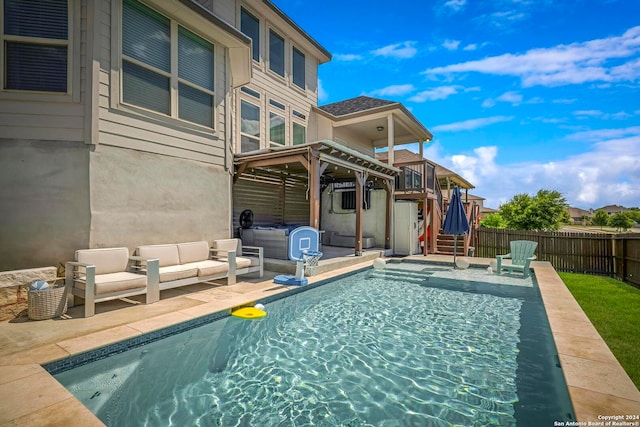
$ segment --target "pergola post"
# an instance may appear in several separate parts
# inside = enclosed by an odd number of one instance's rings
[[[309,157],[309,183],[308,181],[309,189],[309,225],[319,231],[320,207],[320,178],[321,174],[319,157],[310,152]]]
[[[362,242],[363,226],[363,195],[364,187],[367,177],[366,173],[358,171],[354,171],[355,177],[355,193],[356,197],[355,204],[356,215],[355,234],[355,256],[361,256],[363,248]]]
[[[393,180],[385,180],[386,188],[386,207],[385,230],[385,240],[384,249],[391,249],[391,236],[392,218],[394,198],[394,184],[395,184]]]

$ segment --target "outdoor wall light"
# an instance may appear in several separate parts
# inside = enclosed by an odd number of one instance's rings
[[[378,126],[376,127],[377,131],[381,131],[380,132],[384,130],[384,126]]]

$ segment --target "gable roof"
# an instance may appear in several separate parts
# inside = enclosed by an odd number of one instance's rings
[[[394,104],[400,105],[400,103],[366,96],[359,96],[357,97],[317,107],[320,109],[334,116],[338,117],[350,114],[378,108]]]
[[[367,126],[371,129],[381,131],[387,124],[388,117],[392,117],[396,126],[395,131],[395,144],[399,145],[419,141],[430,141],[434,138],[431,133],[403,104],[399,102],[364,96],[359,96],[354,98],[312,108],[317,112],[333,121],[335,127],[346,126],[361,126],[356,132],[363,132],[362,126]],[[369,138],[379,143],[378,148],[387,144],[375,131],[373,135],[369,134]]]

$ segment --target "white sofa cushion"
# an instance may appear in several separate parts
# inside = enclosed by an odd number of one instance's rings
[[[147,283],[147,278],[143,275],[126,272],[120,272],[116,273],[112,273],[96,275],[95,278],[95,296],[115,292],[119,292],[146,287]],[[75,286],[80,289],[85,290],[85,282],[76,282]]]
[[[141,246],[136,249],[139,256],[149,259],[158,259],[160,268],[161,267],[176,265],[180,264],[179,254],[177,245],[173,244],[165,244],[161,245],[151,245]]]
[[[212,248],[217,249],[221,251],[236,251],[236,256],[242,256],[242,245],[240,239],[221,239],[213,241]],[[218,253],[214,252],[214,255],[224,257],[226,254],[218,252]]]
[[[171,265],[159,268],[160,283],[167,282],[194,277],[198,276],[198,268],[188,265],[179,265]]]
[[[239,269],[246,268],[251,266],[255,266],[259,265],[259,259],[256,257],[236,257],[236,268]]]
[[[214,260],[207,260],[186,264],[186,266],[197,269],[197,276],[202,277],[221,274],[228,272],[229,268],[228,263]]]
[[[122,247],[118,248],[111,248],[93,249],[77,250],[75,255],[78,262],[95,265],[96,269],[96,275],[124,272],[127,268],[129,257],[129,252],[127,248]]]
[[[198,241],[196,242],[181,243],[177,245],[179,254],[180,263],[183,264],[207,260],[210,258],[210,251],[209,246],[207,241]]]

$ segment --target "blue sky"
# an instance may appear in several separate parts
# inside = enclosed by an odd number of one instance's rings
[[[425,147],[425,157],[458,172],[476,186],[472,193],[486,198],[485,206],[496,208],[518,193],[536,193],[540,188],[559,190],[573,207],[596,208],[609,204],[640,207],[640,0],[433,0],[410,2],[324,0],[312,6],[302,0],[274,0],[275,4],[334,55],[332,62],[319,66],[320,105],[364,95],[402,102],[434,135],[434,140]]]

